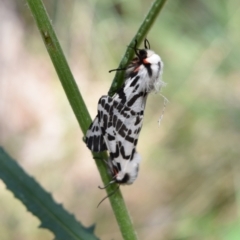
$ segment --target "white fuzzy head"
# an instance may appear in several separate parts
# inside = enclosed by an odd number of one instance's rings
[[[154,51],[147,49],[142,49],[144,50],[140,50],[140,54],[145,57],[142,60],[142,64],[139,69],[139,74],[141,71],[143,75],[146,75],[142,78],[147,79],[147,81],[145,81],[147,91],[150,92],[158,92],[164,84],[165,83],[161,80],[163,69],[163,63],[159,55],[157,55]]]

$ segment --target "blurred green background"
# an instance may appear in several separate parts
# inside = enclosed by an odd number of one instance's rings
[[[133,185],[121,187],[125,199],[133,220],[139,239],[162,240],[181,240],[185,239],[202,240],[240,240],[240,69],[240,35],[239,31],[240,15],[240,2],[235,0],[222,1],[176,0],[169,0],[147,37],[153,50],[160,55],[164,63],[163,80],[168,84],[160,92],[169,100],[160,127],[157,122],[162,112],[164,101],[160,94],[149,96],[145,116],[143,128],[139,139],[138,150],[143,159],[140,167],[139,177]],[[0,14],[0,143],[11,156],[15,158],[24,169],[38,180],[43,187],[53,194],[55,200],[61,203],[86,226],[96,223],[96,235],[102,239],[116,240],[122,238],[107,199],[97,210],[96,205],[107,194],[96,187],[102,184],[94,162],[90,153],[82,141],[82,134],[64,93],[27,5],[24,1],[2,0]],[[98,98],[107,93],[114,75],[107,72],[111,69],[116,68],[127,46],[142,22],[152,1],[97,0],[81,1],[45,0],[46,7],[72,71],[92,117],[96,115]],[[48,230],[38,230],[39,220],[26,211],[25,207],[6,190],[4,184],[0,181],[0,229],[1,239],[22,240],[49,240],[54,237]]]

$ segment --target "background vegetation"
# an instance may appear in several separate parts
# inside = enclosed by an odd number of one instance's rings
[[[240,211],[239,192],[240,126],[239,39],[240,4],[236,1],[183,1],[175,0],[167,3],[148,36],[152,49],[160,55],[165,63],[163,79],[168,85],[161,92],[169,101],[160,128],[157,123],[163,107],[163,98],[159,95],[151,95],[148,101],[143,129],[140,136],[138,150],[143,158],[138,179],[132,186],[121,188],[140,239],[181,239],[236,240],[240,238],[239,217]],[[96,235],[103,239],[121,239],[112,211],[107,200],[96,210],[97,203],[105,196],[105,192],[96,189],[102,183],[90,153],[82,141],[82,134],[66,98],[26,3],[2,0],[0,14],[0,143],[19,163],[28,173],[36,178],[48,191],[86,226],[96,223]],[[93,117],[96,113],[97,100],[100,96],[107,93],[113,77],[108,71],[117,66],[129,42],[135,34],[152,1],[53,1],[44,1],[63,49],[82,94]],[[0,183],[0,222],[1,239],[52,239],[52,234],[46,230],[38,230],[39,220],[26,211],[25,207],[6,190],[4,184]]]

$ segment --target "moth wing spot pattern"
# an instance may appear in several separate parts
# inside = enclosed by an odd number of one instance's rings
[[[136,149],[140,132],[142,127],[145,108],[148,94],[151,92],[158,92],[164,84],[161,78],[163,70],[163,63],[159,55],[150,50],[150,42],[145,38],[144,43],[145,49],[137,49],[137,40],[132,48],[134,49],[136,56],[129,65],[125,68],[114,69],[110,71],[117,71],[126,70],[125,81],[122,87],[115,93],[113,97],[107,96],[103,96],[99,99],[98,106],[98,114],[89,128],[86,135],[86,142],[87,146],[90,150],[98,152],[108,150],[110,155],[107,164],[112,175],[112,182],[115,182],[119,184],[132,184],[137,177],[139,169],[139,165],[141,158]]]

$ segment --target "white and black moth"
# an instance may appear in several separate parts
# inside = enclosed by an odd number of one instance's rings
[[[94,152],[109,151],[110,157],[108,161],[108,165],[112,176],[112,181],[109,183],[115,182],[119,184],[132,184],[135,180],[137,178],[139,166],[141,159],[140,155],[136,151],[136,147],[143,120],[144,111],[148,94],[153,91],[158,91],[163,84],[161,77],[163,66],[163,64],[160,57],[150,49],[149,43],[145,38],[145,49],[137,49],[135,44],[134,49],[136,56],[126,69],[115,69],[118,70],[126,70],[125,82],[121,88],[117,91],[113,97],[107,96],[102,96],[98,103],[98,114],[90,126],[86,134],[86,144],[89,149]]]

